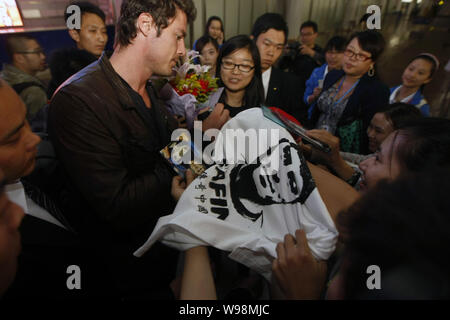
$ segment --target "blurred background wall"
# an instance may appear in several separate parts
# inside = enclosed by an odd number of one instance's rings
[[[438,71],[433,81],[426,89],[425,94],[431,105],[433,114],[448,114],[450,108],[449,85],[449,72],[445,72],[443,67],[450,58],[450,0],[193,0],[198,11],[197,18],[189,27],[186,39],[186,47],[190,48],[195,40],[203,34],[206,21],[210,16],[215,15],[223,18],[225,29],[225,39],[237,34],[249,34],[252,26],[257,17],[266,12],[277,12],[284,16],[289,26],[289,40],[297,40],[300,25],[307,20],[318,22],[319,30],[318,44],[324,46],[329,38],[335,35],[348,36],[359,27],[359,22],[369,5],[378,5],[381,9],[381,30],[387,42],[387,49],[378,64],[380,75],[389,86],[399,84],[401,75],[409,60],[417,54],[426,51],[434,53],[441,61],[442,66]],[[67,33],[63,16],[65,7],[72,1],[68,0],[16,0],[22,15],[23,27],[11,28],[0,28],[0,62],[7,62],[7,58],[2,38],[5,33],[16,32],[30,32],[39,40],[48,57],[56,48],[74,46],[73,42]],[[100,6],[106,12],[109,38],[107,49],[112,50],[114,37],[114,25],[120,13],[121,0],[87,0]]]

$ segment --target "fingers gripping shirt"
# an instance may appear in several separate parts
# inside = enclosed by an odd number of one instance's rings
[[[270,279],[272,261],[276,256],[276,244],[281,242],[286,234],[295,234],[296,229],[304,229],[313,255],[319,259],[328,259],[334,250],[338,233],[314,182],[305,160],[295,141],[286,130],[264,117],[260,108],[255,108],[243,112],[228,122],[222,129],[215,146],[215,164],[194,180],[181,197],[173,214],[161,218],[146,243],[134,253],[140,257],[158,240],[171,247],[182,250],[201,245],[213,246],[219,249],[230,252],[230,257]],[[223,161],[235,146],[227,137],[226,130],[236,130],[261,129],[277,131],[276,139],[264,140],[268,135],[257,134],[257,145],[262,147],[255,154],[238,152],[235,161]],[[235,136],[234,140],[245,139],[245,134]]]

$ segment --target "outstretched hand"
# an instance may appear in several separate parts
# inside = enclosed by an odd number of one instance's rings
[[[309,57],[313,57],[315,53],[315,51],[313,49],[308,47],[309,46],[303,45],[299,47],[299,50],[301,54],[311,56]]]
[[[185,179],[184,180],[181,176],[177,176],[173,177],[171,188],[171,194],[173,198],[177,201],[178,201],[182,194],[185,190],[195,178],[196,177],[192,171],[191,170],[187,170]]]
[[[310,104],[315,101],[316,101],[320,94],[321,94],[322,90],[323,89],[319,87],[315,87],[317,88],[314,88],[312,95],[311,94],[308,98],[308,103]]]
[[[330,147],[331,151],[327,153],[322,152],[316,149],[313,150],[313,158],[317,160],[321,163],[330,166],[334,168],[342,161],[342,157],[340,155],[340,142],[339,138],[338,138],[327,131],[322,129],[316,129],[307,131],[307,135],[326,144]]]
[[[206,130],[214,128],[215,129],[219,129],[230,119],[229,112],[229,111],[225,109],[224,104],[220,103],[218,103],[215,107],[211,113],[203,122],[203,126],[202,129],[204,133]]]
[[[325,284],[327,269],[326,261],[317,261],[313,256],[309,248],[305,232],[302,230],[296,230],[296,238],[289,234],[285,236],[284,242],[278,244],[276,249],[278,258],[273,261],[272,268],[274,274],[282,290],[288,299],[309,299],[307,300],[319,299]]]

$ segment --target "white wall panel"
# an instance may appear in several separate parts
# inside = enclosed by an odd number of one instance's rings
[[[204,18],[206,14],[203,9],[203,0],[193,0],[197,10],[197,15],[196,19],[193,24],[193,36],[192,43],[193,45],[194,41],[203,35],[205,20],[204,22]],[[189,39],[187,39],[186,42],[186,46],[189,46]]]
[[[253,24],[257,18],[268,11],[267,5],[267,1],[265,0],[253,0],[253,11],[251,21],[252,26]]]
[[[240,15],[239,8],[239,0],[226,0],[225,5],[225,39],[227,39],[235,35],[239,34],[239,19]]]
[[[252,25],[253,7],[253,0],[240,0],[239,3],[239,31],[238,29],[239,34],[250,34]]]
[[[207,19],[211,16],[219,16],[222,20],[224,16],[224,1],[226,0],[207,0],[205,1],[206,5],[206,19]]]

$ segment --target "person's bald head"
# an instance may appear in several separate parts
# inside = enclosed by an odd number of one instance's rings
[[[39,71],[43,71],[46,65],[45,62],[45,55],[42,48],[36,39],[28,35],[22,34],[15,34],[9,35],[6,39],[6,50],[10,59],[12,64],[21,70],[31,75],[35,75]]]
[[[7,182],[12,182],[31,173],[34,168],[37,146],[40,141],[39,137],[31,131],[30,127],[26,119],[26,107],[18,95],[5,81],[0,79],[0,101],[3,101],[0,105],[0,138],[0,167],[3,171]]]

